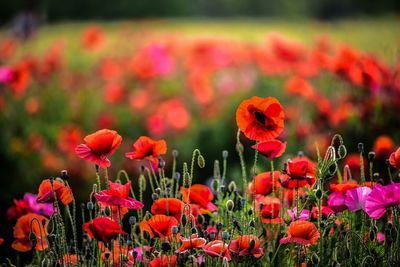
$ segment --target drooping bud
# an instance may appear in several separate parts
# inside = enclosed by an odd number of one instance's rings
[[[204,157],[200,154],[197,158],[197,161],[198,165],[200,168],[204,168],[205,166],[205,161]]]
[[[234,207],[234,203],[230,198],[226,203],[226,207],[228,211],[233,211]]]
[[[233,181],[231,181],[228,186],[229,193],[230,191],[231,193],[236,191],[237,189],[236,183]]]

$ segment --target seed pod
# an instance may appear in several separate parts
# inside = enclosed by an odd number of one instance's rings
[[[204,168],[205,166],[205,161],[204,157],[200,154],[197,159],[198,166],[201,168]]]
[[[234,203],[230,198],[226,203],[226,207],[228,211],[233,211],[234,207]]]
[[[236,183],[233,181],[231,181],[228,186],[229,193],[230,191],[231,193],[236,191],[237,189]]]
[[[173,176],[173,180],[174,179],[179,182],[180,178],[181,178],[181,174],[179,172],[175,172]]]
[[[223,159],[227,159],[227,158],[229,154],[230,153],[226,150],[224,150],[223,149],[222,154]]]
[[[157,200],[159,197],[160,196],[156,193],[153,193],[151,196],[153,201]]]
[[[216,233],[215,232],[211,232],[209,235],[209,237],[211,241],[215,239],[216,235]]]
[[[253,220],[251,220],[249,224],[250,227],[255,228],[255,221]]]
[[[359,144],[358,142],[358,149],[359,153],[363,153],[364,151],[364,144],[360,142]]]
[[[247,213],[248,213],[249,217],[250,216],[253,214],[253,210],[254,209],[250,208]]]
[[[213,179],[211,182],[211,186],[214,192],[218,192],[219,188],[219,181],[217,179]]]
[[[164,241],[161,245],[161,249],[165,252],[167,252],[171,250],[171,245],[168,241]]]
[[[345,146],[344,145],[340,145],[338,148],[338,154],[339,158],[343,158],[342,159],[346,157],[347,153],[347,150]]]
[[[174,235],[175,235],[179,232],[179,228],[177,226],[173,226],[171,229],[171,230],[173,234]]]
[[[222,234],[222,239],[225,241],[229,240],[230,236],[229,232],[225,231],[223,231]]]
[[[62,170],[61,173],[61,179],[66,180],[70,179],[69,178],[67,170]]]
[[[374,161],[376,155],[375,152],[372,151],[368,153],[368,160],[370,161]]]
[[[198,234],[198,232],[196,228],[194,226],[191,230],[191,233],[194,234]]]
[[[161,170],[162,169],[164,168],[166,164],[165,160],[161,157],[158,157],[158,166]]]
[[[129,219],[129,223],[130,225],[134,225],[135,224],[137,220],[135,216],[130,216]]]
[[[236,145],[236,149],[238,153],[243,153],[244,149],[243,145],[241,144],[243,143],[238,142]]]
[[[177,158],[179,154],[179,151],[175,149],[173,151],[172,149],[172,154],[174,158]]]
[[[90,211],[92,211],[94,207],[94,206],[93,202],[89,201],[87,204],[87,209]]]
[[[311,262],[315,265],[317,265],[318,264],[320,260],[317,254],[314,252],[311,257]]]

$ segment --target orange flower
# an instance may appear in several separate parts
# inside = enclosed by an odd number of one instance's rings
[[[126,153],[125,155],[127,158],[137,160],[148,159],[156,165],[158,164],[158,156],[165,154],[167,151],[167,145],[165,141],[166,140],[157,140],[157,141],[145,136],[141,136],[133,145],[134,150],[135,151]]]
[[[176,252],[183,253],[190,249],[195,249],[202,248],[206,243],[206,239],[202,238],[199,238],[197,234],[192,234],[190,238],[187,238],[181,237],[182,245]]]
[[[395,152],[391,153],[389,160],[390,164],[394,167],[398,169],[400,169],[400,148],[398,148]]]
[[[236,112],[236,121],[239,128],[245,135],[248,139],[259,141],[266,141],[278,137],[282,133],[284,126],[284,114],[282,106],[277,99],[272,97],[262,98],[256,96],[244,101],[240,104]]]
[[[194,184],[189,188],[181,187],[180,191],[183,197],[183,201],[187,203],[190,203],[199,205],[200,211],[200,213],[204,214],[209,212],[213,212],[217,210],[217,208],[212,202],[214,196],[210,188],[204,185],[200,184]]]
[[[181,218],[184,204],[181,200],[174,198],[160,198],[156,200],[155,200],[151,207],[151,213],[154,214],[161,214],[169,216],[173,216],[179,221]]]
[[[288,236],[280,239],[280,244],[295,243],[305,245],[315,245],[318,241],[320,234],[317,229],[313,222],[306,221],[302,220],[298,220],[291,223],[288,228]]]
[[[217,257],[226,258],[229,262],[231,259],[230,253],[228,249],[228,245],[221,240],[214,240],[204,245],[203,249],[206,254],[212,257]]]
[[[346,193],[348,190],[359,187],[359,185],[356,181],[352,180],[351,181],[347,181],[340,183],[331,183],[330,185],[330,189],[333,193],[334,192]]]
[[[279,198],[268,196],[262,197],[264,196],[258,196],[256,199],[256,211],[261,214],[261,219],[262,223],[274,223],[272,224],[280,223],[281,219],[280,218],[280,210],[281,204]],[[261,207],[262,205],[262,209],[260,209]]]
[[[279,179],[281,175],[282,174],[278,171],[274,171],[273,177],[273,181],[272,182],[271,176],[271,172],[267,172],[261,173],[256,176],[255,175],[254,181],[250,182],[248,187],[248,191],[252,194],[269,195],[272,191],[272,187],[274,181],[274,186],[276,190],[280,186]]]
[[[150,267],[173,267],[177,266],[177,256],[175,255],[170,256],[164,255],[162,255],[152,260],[149,264]]]
[[[110,167],[111,163],[107,157],[107,156],[112,155],[122,142],[122,137],[115,131],[106,129],[102,129],[92,134],[88,135],[84,138],[85,144],[81,144],[76,147],[75,151],[78,156],[95,164],[103,168]]]
[[[277,158],[281,156],[285,151],[286,147],[286,142],[280,142],[282,141],[276,139],[272,139],[264,142],[262,142],[252,146],[252,148],[257,150],[264,156],[269,159]]]
[[[104,41],[104,34],[100,28],[96,26],[90,26],[82,33],[81,40],[82,44],[86,49],[90,50],[94,50],[100,47]]]
[[[374,147],[373,151],[376,153],[376,157],[380,159],[385,159],[389,157],[391,152],[393,152],[394,146],[393,140],[388,136],[384,135],[381,135],[375,140]]]
[[[12,248],[18,251],[23,252],[29,251],[33,248],[32,244],[30,240],[30,234],[32,231],[35,235],[37,243],[35,248],[39,251],[44,250],[48,248],[47,235],[47,225],[49,221],[46,217],[36,214],[32,213],[28,213],[28,214],[21,216],[14,227],[14,238],[17,238],[12,244]]]
[[[144,231],[148,232],[151,238],[157,237],[161,238],[165,238],[173,236],[172,235],[172,227],[174,226],[178,226],[178,221],[175,217],[163,215],[155,215],[150,218],[151,219],[141,221],[140,223],[140,227],[142,232]]]
[[[58,201],[60,201],[66,206],[73,201],[74,198],[72,192],[71,188],[68,187],[64,185],[61,181],[57,180],[57,179],[53,181],[53,186],[50,180],[51,179],[46,179],[41,182],[41,183],[39,187],[39,191],[37,201],[39,203],[52,203],[55,201],[54,196],[54,191]]]
[[[258,237],[254,235],[241,235],[231,242],[229,246],[229,250],[233,253],[240,255],[238,256],[243,256],[252,255],[256,258],[259,258],[263,256],[263,250],[260,246],[260,241]]]
[[[92,221],[84,223],[83,225],[83,229],[90,237],[95,239],[104,243],[108,243],[113,239],[114,239],[120,234],[126,234],[118,223],[112,220],[107,217],[96,217],[98,218],[94,218]]]

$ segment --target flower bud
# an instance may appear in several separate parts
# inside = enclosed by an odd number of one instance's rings
[[[253,210],[254,209],[250,208],[247,213],[248,213],[249,217],[250,216],[253,214]]]
[[[171,250],[171,246],[170,242],[166,241],[164,241],[161,245],[161,249],[165,252],[167,252]]]
[[[233,181],[231,181],[228,186],[229,193],[230,191],[231,193],[237,190],[237,187],[235,182]]]
[[[222,234],[222,239],[225,241],[229,240],[230,236],[229,232],[225,231],[223,231]]]
[[[135,224],[137,220],[135,216],[130,216],[129,219],[129,223],[130,225],[134,225]]]
[[[311,260],[314,265],[317,265],[318,264],[320,260],[317,254],[314,252],[311,257]]]
[[[153,201],[157,200],[159,197],[160,196],[156,193],[153,193],[151,196]]]
[[[70,179],[69,178],[67,170],[62,170],[61,173],[61,179],[66,180]]]
[[[194,226],[191,230],[191,233],[194,234],[198,234],[198,232],[196,228]]]
[[[205,161],[204,157],[200,154],[197,159],[198,166],[201,168],[204,168],[205,166]]]
[[[223,225],[221,222],[218,222],[216,225],[216,229],[219,231],[222,229]]]
[[[374,161],[376,155],[375,152],[372,151],[368,153],[368,161]]]
[[[322,190],[321,189],[317,189],[315,192],[315,196],[319,199],[321,199],[322,195]]]
[[[255,226],[255,221],[253,220],[251,220],[249,224],[250,227],[254,228]]]
[[[226,207],[228,211],[233,211],[234,207],[234,203],[230,198],[226,203]]]
[[[93,201],[92,203],[91,201],[87,203],[87,208],[89,211],[93,210],[94,206]]]
[[[173,180],[174,179],[179,182],[180,178],[181,178],[181,174],[179,172],[175,172],[173,176]]]
[[[358,149],[359,153],[363,153],[364,151],[364,144],[360,142],[359,144],[358,142]]]
[[[204,223],[205,219],[203,215],[201,214],[200,213],[197,217],[197,220],[198,224],[202,225]]]
[[[165,167],[166,163],[164,159],[160,157],[158,159],[158,166],[161,170],[162,169]]]
[[[179,232],[179,228],[177,226],[173,226],[171,229],[171,230],[173,234],[174,235],[175,235]]]
[[[174,158],[177,158],[179,154],[179,151],[175,149],[173,151],[172,149],[172,154]]]
[[[187,223],[187,218],[185,214],[182,214],[181,222],[182,226],[184,226],[185,227]]]

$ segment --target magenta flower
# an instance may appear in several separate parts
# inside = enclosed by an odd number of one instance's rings
[[[296,207],[292,210],[293,209],[288,209],[288,212],[290,217],[292,221],[301,220],[305,220],[305,221],[309,220],[310,216],[310,211],[306,209],[303,209],[300,213],[298,218],[296,218],[297,213],[297,209]]]
[[[7,84],[12,81],[13,77],[13,72],[11,68],[7,67],[0,67],[0,83]]]
[[[54,212],[53,204],[51,202],[50,204],[44,203],[38,203],[36,202],[37,198],[37,195],[29,193],[25,193],[23,199],[18,200],[14,200],[14,206],[10,207],[7,211],[7,215],[8,219],[12,220],[16,220],[20,217],[24,215],[29,213],[33,213],[46,216],[46,217],[50,217]]]
[[[374,187],[370,193],[366,198],[365,206],[365,210],[370,217],[374,219],[378,219],[382,217],[385,213],[387,208],[394,206],[400,205],[400,184],[396,183],[397,184],[391,184],[384,186],[378,184]]]
[[[359,210],[364,210],[365,212],[365,203],[367,196],[371,193],[372,189],[368,187],[357,187],[359,188],[354,188],[347,191],[346,194],[345,200],[345,204],[351,212],[355,212]]]
[[[385,234],[381,232],[378,232],[376,237],[377,241],[382,242],[386,241],[385,240]]]
[[[139,209],[143,208],[143,204],[140,202],[130,197],[129,197],[131,182],[129,182],[124,185],[118,183],[114,183],[109,180],[109,189],[103,190],[95,194],[95,198],[101,203],[106,205],[123,207],[131,209]]]
[[[328,205],[335,213],[337,212],[341,212],[347,209],[347,205],[346,207],[345,202],[346,193],[338,192],[334,192],[330,194],[328,198]]]

